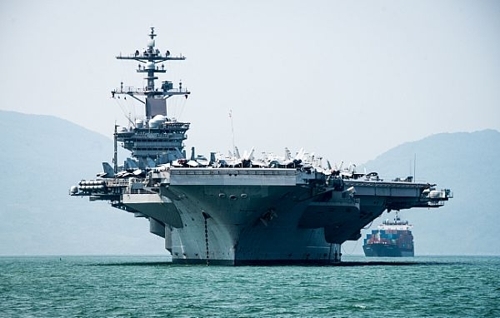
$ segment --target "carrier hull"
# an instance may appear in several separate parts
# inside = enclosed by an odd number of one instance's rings
[[[392,206],[429,206],[428,198],[424,195],[427,184],[371,181],[342,181],[329,185],[324,175],[301,172],[294,169],[249,168],[245,169],[225,168],[171,168],[169,171],[152,178],[158,186],[158,193],[123,193],[119,204],[122,208],[150,219],[154,233],[165,238],[165,248],[170,251],[174,263],[196,264],[203,263],[233,265],[264,264],[326,264],[338,262],[341,258],[341,244],[348,240],[360,239],[360,230]]]

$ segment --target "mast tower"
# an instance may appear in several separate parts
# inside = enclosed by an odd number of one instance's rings
[[[115,141],[121,142],[124,148],[131,151],[134,158],[138,159],[139,167],[151,166],[151,159],[157,164],[161,164],[185,157],[183,140],[187,139],[186,132],[189,128],[189,123],[183,123],[167,118],[167,99],[173,96],[180,95],[187,98],[190,93],[187,89],[183,88],[181,82],[176,89],[171,81],[162,81],[161,86],[157,87],[155,83],[158,78],[157,73],[166,73],[164,62],[175,60],[186,60],[185,56],[171,56],[169,49],[162,53],[155,45],[155,36],[154,27],[151,28],[146,49],[141,51],[137,50],[133,54],[115,56],[120,60],[133,60],[138,62],[137,73],[145,74],[146,85],[140,89],[129,86],[124,87],[123,83],[116,89],[111,92],[113,99],[118,95],[128,95],[143,104],[145,108],[145,120],[136,120],[133,127],[128,128],[120,127],[115,133]]]

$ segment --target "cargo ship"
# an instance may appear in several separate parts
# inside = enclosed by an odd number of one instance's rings
[[[362,238],[360,230],[387,210],[398,210],[416,208],[439,208],[453,195],[449,189],[437,189],[435,184],[406,180],[384,181],[375,171],[367,174],[356,172],[354,164],[347,167],[331,165],[321,157],[301,149],[294,153],[285,147],[283,156],[267,153],[257,159],[253,150],[240,154],[236,146],[228,156],[214,151],[207,156],[196,154],[192,147],[190,156],[186,154],[184,142],[191,123],[176,120],[168,110],[167,100],[174,98],[186,99],[191,93],[180,82],[177,86],[172,80],[157,81],[169,68],[164,64],[185,60],[184,56],[171,54],[169,50],[160,50],[156,45],[156,33],[152,26],[146,47],[126,55],[120,54],[116,59],[132,61],[138,64],[137,73],[144,75],[145,82],[143,87],[120,86],[110,92],[113,98],[126,98],[142,104],[145,113],[135,118],[128,118],[128,126],[115,125],[113,163],[102,162],[103,170],[96,178],[82,180],[70,188],[70,195],[77,197],[88,197],[90,201],[108,201],[112,207],[149,221],[149,232],[163,238],[174,263],[189,264],[213,264],[232,265],[313,263],[328,264],[341,262],[341,243]],[[130,156],[119,165],[118,144],[130,152]],[[312,125],[307,118],[296,126]],[[331,138],[325,129],[325,141]]]
[[[365,236],[363,248],[366,257],[414,257],[414,244],[412,232],[411,233],[412,226],[406,221],[401,220],[397,212],[393,221],[388,219],[378,226],[378,228]]]

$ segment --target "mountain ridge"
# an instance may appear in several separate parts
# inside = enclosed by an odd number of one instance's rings
[[[450,188],[455,196],[441,208],[434,210],[419,210],[401,211],[400,215],[414,225],[415,246],[416,254],[479,255],[500,255],[500,247],[495,243],[498,237],[496,227],[500,219],[497,212],[500,205],[500,197],[496,194],[500,191],[500,187],[496,179],[500,176],[500,166],[493,164],[500,155],[500,132],[492,129],[471,132],[443,133],[429,136],[418,141],[405,143],[391,149],[365,164],[362,168],[378,171],[381,176],[385,177],[389,176],[394,177],[412,175],[413,167],[411,163],[416,158],[416,181],[427,181],[436,183],[438,188]],[[393,218],[393,215],[384,213],[383,218]],[[372,226],[378,225],[381,220],[376,220]],[[369,230],[363,232],[363,237]]]
[[[0,132],[3,137],[2,144],[3,151],[0,157],[0,182],[2,205],[0,212],[0,255],[29,255],[120,254],[153,254],[164,253],[163,240],[148,233],[149,225],[147,221],[134,219],[133,214],[120,213],[103,202],[91,204],[86,200],[68,196],[70,186],[77,183],[82,178],[91,178],[102,169],[100,163],[112,157],[112,140],[90,130],[54,116],[44,115],[31,115],[14,112],[0,111]]]

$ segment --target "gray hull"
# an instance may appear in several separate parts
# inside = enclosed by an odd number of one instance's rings
[[[122,204],[127,209],[150,219],[152,232],[165,238],[166,245],[175,263],[204,263],[237,265],[250,264],[330,263],[340,261],[340,246],[347,240],[357,240],[360,236],[360,230],[387,209],[393,207],[429,206],[429,200],[421,194],[428,184],[369,181],[344,181],[342,187],[327,184],[322,175],[302,173],[294,169],[254,169],[174,168],[151,179],[159,185],[159,194],[129,191],[122,195]],[[355,187],[355,193],[345,191],[351,187]]]

